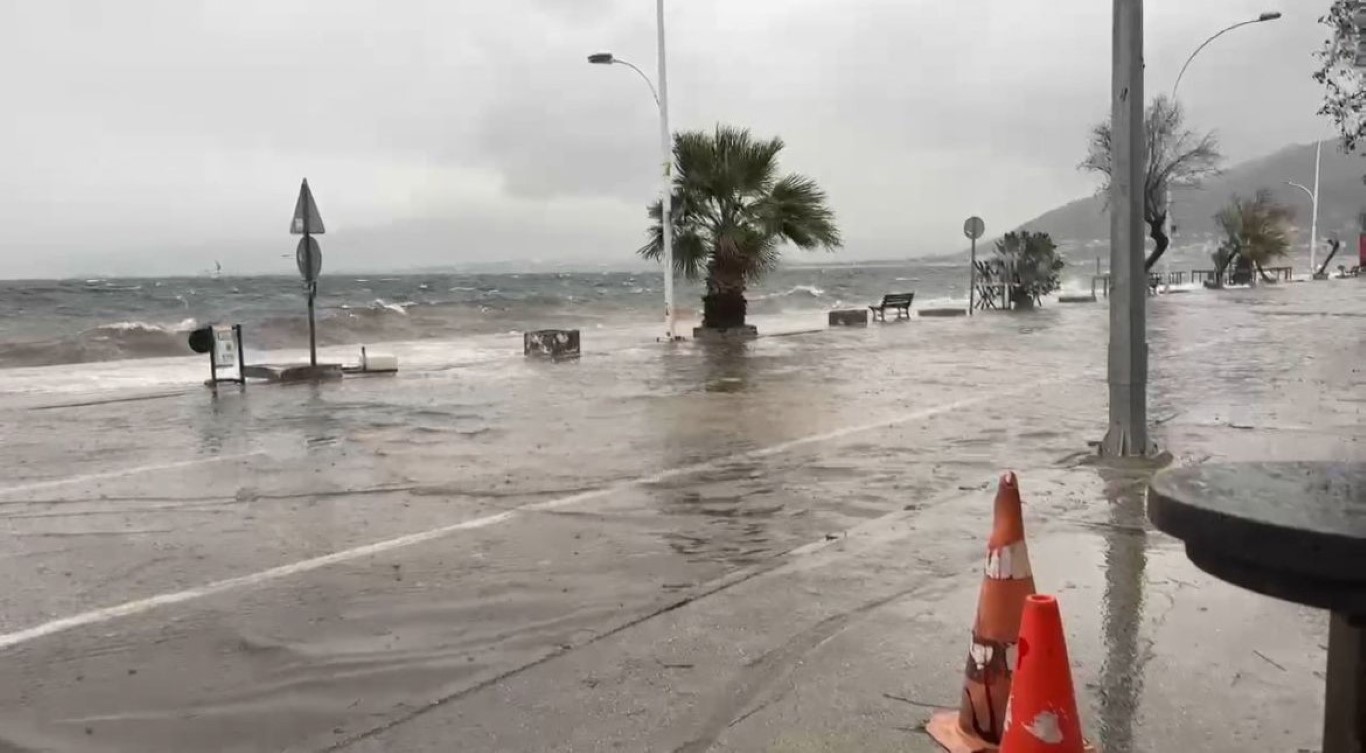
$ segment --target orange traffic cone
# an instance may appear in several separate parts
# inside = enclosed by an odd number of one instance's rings
[[[964,690],[960,710],[937,712],[925,726],[933,738],[952,753],[974,753],[996,749],[1002,738],[1023,608],[1026,598],[1036,592],[1024,536],[1021,499],[1015,474],[1007,473],[1001,478],[995,501],[994,524],[988,547],[984,578],[965,671]]]
[[[1017,669],[1007,711],[1006,728],[999,753],[1081,753],[1089,749],[1082,737],[1066,644],[1057,600],[1054,596],[1032,595],[1026,600],[1020,637]]]

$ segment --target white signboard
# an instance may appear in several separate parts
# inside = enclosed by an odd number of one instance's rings
[[[217,368],[225,368],[236,369],[238,365],[238,345],[233,326],[218,326],[213,328],[214,352],[214,363]]]

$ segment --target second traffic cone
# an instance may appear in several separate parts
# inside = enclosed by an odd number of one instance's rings
[[[1082,737],[1070,666],[1058,603],[1053,596],[1033,595],[1027,598],[1023,614],[1017,667],[1007,713],[1006,727],[999,753],[1082,753],[1088,749]]]
[[[1036,591],[1024,536],[1021,500],[1015,473],[1006,473],[1001,479],[995,500],[993,530],[989,540],[984,575],[965,673],[963,695],[960,710],[935,713],[925,727],[935,740],[952,753],[976,753],[995,749],[1002,739],[1022,613],[1026,598]]]

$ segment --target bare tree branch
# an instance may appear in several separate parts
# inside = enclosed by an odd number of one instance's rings
[[[1145,144],[1144,219],[1156,246],[1145,264],[1150,270],[1167,249],[1169,239],[1164,227],[1167,221],[1166,196],[1169,188],[1200,188],[1205,179],[1219,174],[1223,161],[1216,134],[1212,132],[1198,133],[1184,126],[1184,112],[1179,104],[1161,95],[1152,101],[1145,114]],[[1079,169],[1101,175],[1102,181],[1099,191],[1105,198],[1108,209],[1112,172],[1112,129],[1109,121],[1093,126],[1086,156],[1079,165]]]

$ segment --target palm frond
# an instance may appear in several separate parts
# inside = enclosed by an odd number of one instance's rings
[[[673,208],[672,224],[674,228],[673,241],[673,264],[675,271],[694,281],[701,279],[705,274],[710,251],[706,238],[699,232],[698,225],[675,197]],[[656,201],[648,208],[648,215],[654,221],[647,232],[649,241],[636,251],[644,259],[662,262],[663,258],[662,209],[661,202]]]
[[[690,131],[675,135],[671,213],[675,269],[691,279],[707,278],[710,284],[723,277],[728,285],[754,281],[777,268],[784,241],[805,249],[839,247],[841,237],[825,193],[809,178],[797,175],[779,176],[779,157],[785,145],[781,139],[756,139],[749,130],[719,125],[712,132]],[[647,259],[659,260],[664,253],[660,203],[656,201],[648,208],[647,242],[637,252]]]
[[[810,178],[795,174],[784,177],[775,184],[766,198],[755,204],[754,209],[759,222],[771,233],[781,237],[801,249],[809,250],[821,247],[832,250],[842,245],[841,235],[835,223],[834,213],[828,206],[826,193]]]
[[[1234,195],[1229,204],[1216,215],[1216,219],[1228,238],[1220,248],[1227,254],[1238,253],[1255,265],[1264,266],[1276,259],[1288,255],[1291,247],[1291,228],[1295,213],[1293,208],[1277,203],[1269,190],[1261,188],[1251,200]]]

